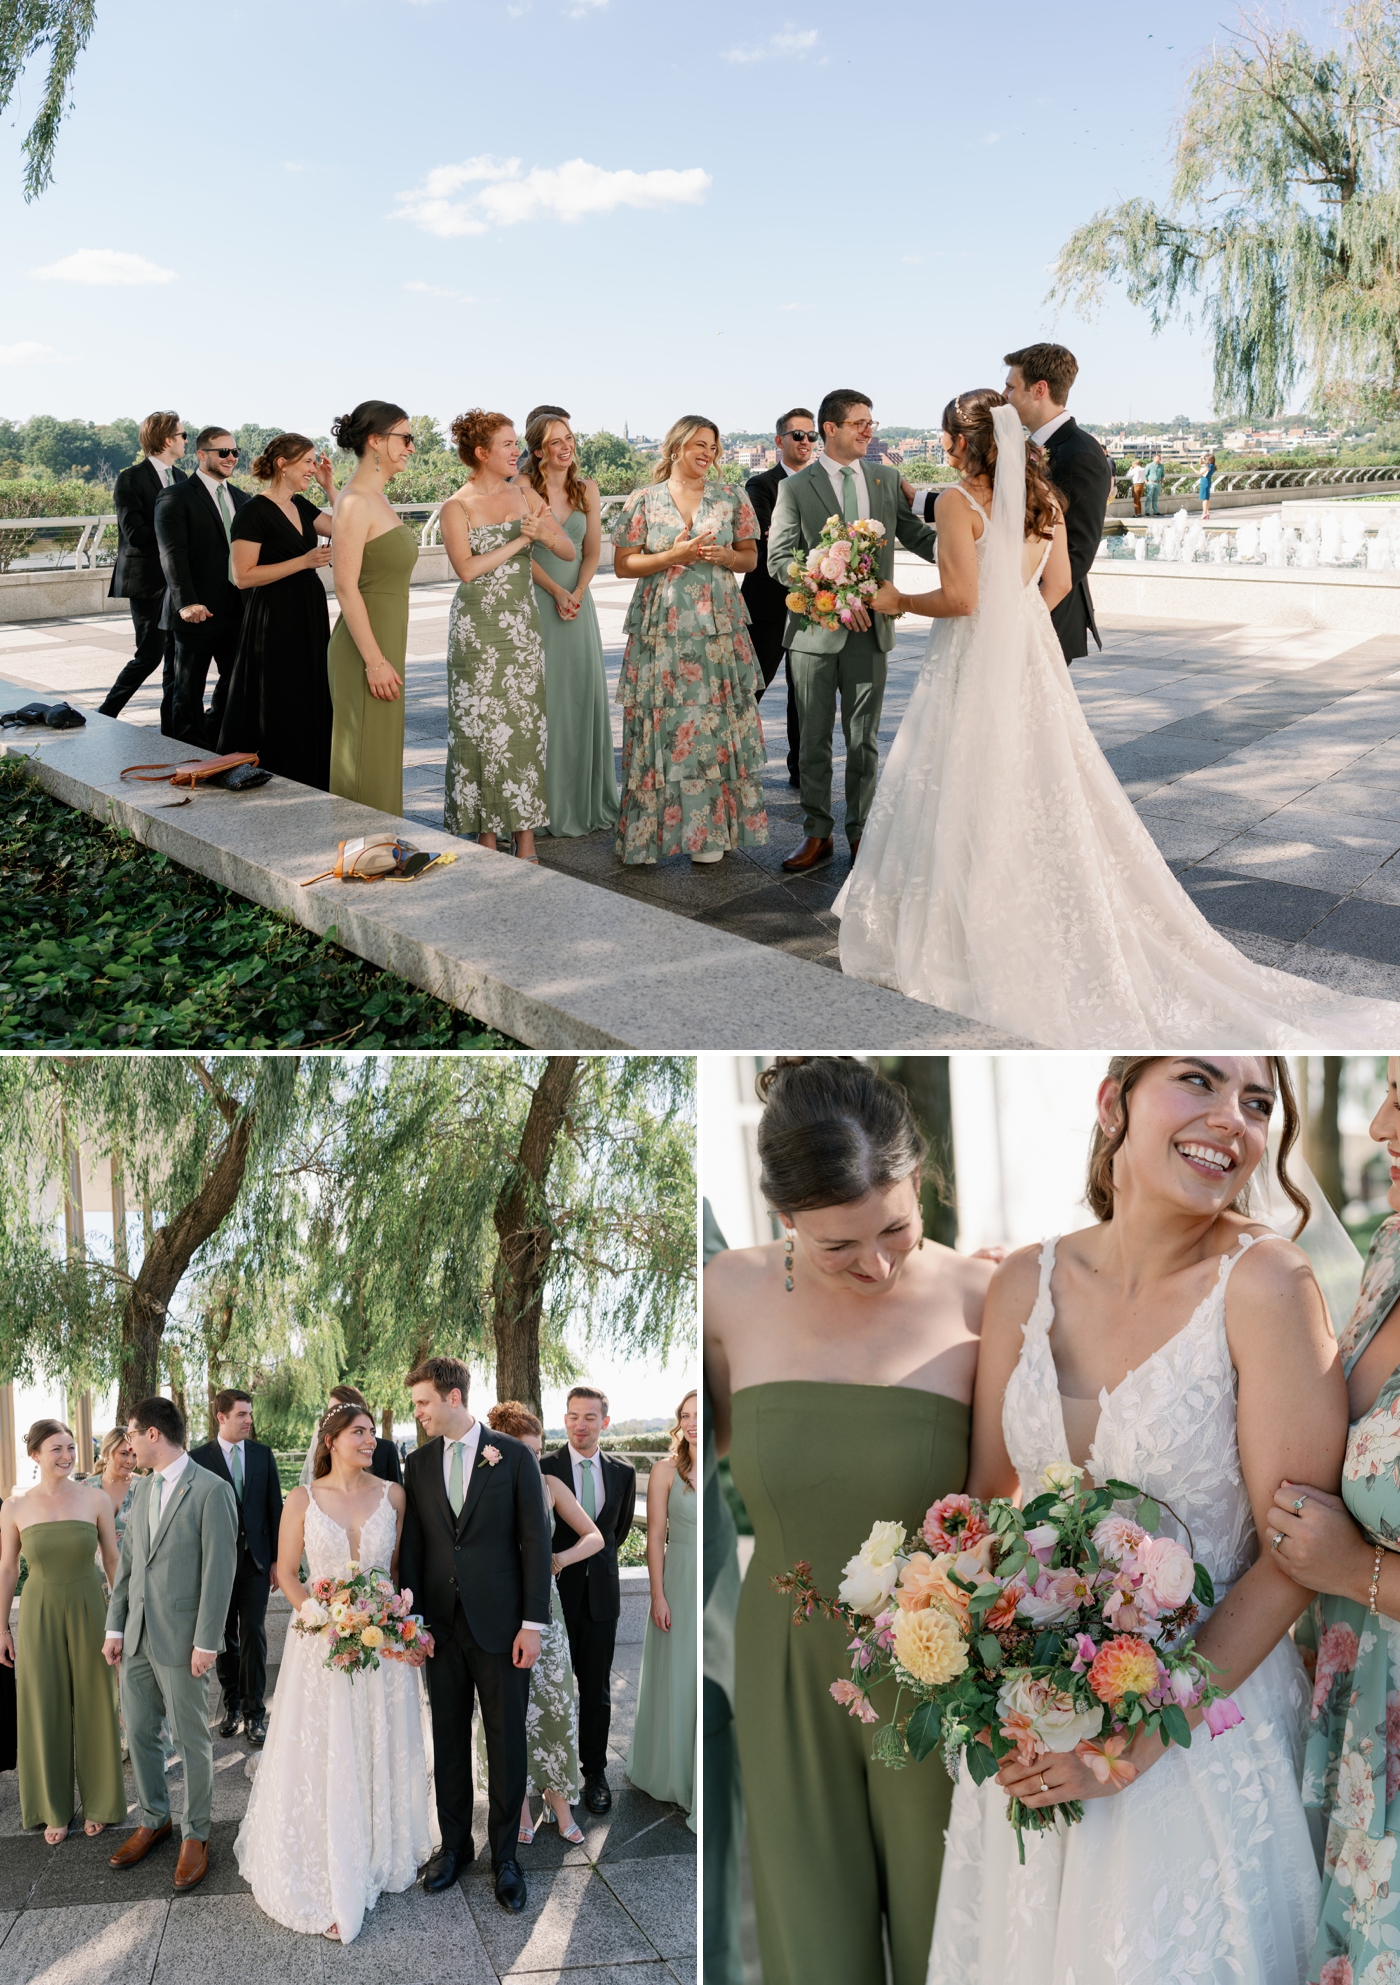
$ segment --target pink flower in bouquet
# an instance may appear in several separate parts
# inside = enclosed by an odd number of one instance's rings
[[[1090,1601],[1092,1595],[1083,1575],[1072,1567],[1054,1571],[1042,1571],[1033,1588],[1020,1602],[1018,1609],[1020,1615],[1039,1628],[1065,1622]]]
[[[1101,1520],[1092,1533],[1092,1542],[1101,1556],[1119,1563],[1133,1555],[1150,1534],[1143,1527],[1125,1516],[1112,1515]]]
[[[1138,1769],[1122,1756],[1130,1740],[1128,1734],[1120,1732],[1099,1744],[1087,1740],[1077,1744],[1076,1753],[1085,1761],[1100,1783],[1110,1785],[1116,1790],[1134,1781]]]
[[[1070,1665],[1072,1673],[1084,1673],[1090,1668],[1098,1652],[1096,1644],[1088,1634],[1078,1633],[1073,1638],[1075,1657]]]
[[[837,617],[843,625],[850,627],[852,623],[852,615],[850,607],[844,607],[838,613]]]
[[[1194,1706],[1199,1699],[1204,1683],[1187,1669],[1177,1668],[1171,1671],[1168,1683],[1168,1691],[1177,1704],[1184,1709]]]
[[[1204,1710],[1204,1720],[1213,1738],[1242,1723],[1244,1718],[1231,1697],[1223,1697],[1207,1703]]]
[[[1158,1661],[1154,1650],[1145,1641],[1127,1635],[1115,1637],[1101,1648],[1089,1670],[1089,1687],[1101,1701],[1117,1706],[1127,1694],[1147,1695],[1156,1684]]]
[[[1139,1603],[1151,1618],[1161,1613],[1174,1611],[1185,1604],[1193,1589],[1195,1570],[1192,1558],[1182,1545],[1171,1538],[1148,1537],[1135,1548],[1136,1567],[1141,1576]]]
[[[1138,1594],[1132,1578],[1124,1571],[1114,1577],[1111,1590],[1103,1603],[1103,1611],[1106,1624],[1116,1629],[1133,1630],[1142,1628],[1151,1616],[1146,1608],[1137,1603]]]
[[[851,1681],[842,1679],[830,1684],[830,1693],[837,1702],[847,1708],[849,1714],[866,1724],[879,1722],[879,1715],[858,1687]]]
[[[1042,1564],[1048,1563],[1058,1541],[1058,1532],[1055,1526],[1047,1523],[1030,1527],[1025,1533],[1025,1541],[1033,1556]]]
[[[1031,1587],[1024,1571],[1003,1585],[1001,1596],[989,1609],[985,1617],[984,1624],[993,1634],[1014,1624],[1016,1610]]]
[[[967,1495],[953,1494],[936,1501],[927,1511],[920,1530],[923,1538],[936,1553],[956,1553],[973,1545],[989,1532],[981,1511]]]

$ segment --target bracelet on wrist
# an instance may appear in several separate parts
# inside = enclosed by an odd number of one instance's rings
[[[1368,1593],[1368,1614],[1372,1617],[1378,1617],[1378,1594],[1379,1582],[1384,1546],[1376,1546],[1372,1571]]]

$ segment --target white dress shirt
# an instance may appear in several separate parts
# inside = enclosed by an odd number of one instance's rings
[[[172,466],[160,463],[152,457],[147,457],[147,461],[156,473],[161,484],[162,488],[169,487],[173,479],[173,471]]]
[[[466,1508],[472,1493],[471,1479],[477,1465],[477,1456],[482,1443],[482,1422],[474,1419],[465,1435],[459,1437],[462,1445],[462,1476],[464,1496],[463,1508]],[[444,1438],[443,1457],[443,1470],[444,1488],[450,1492],[450,1481],[453,1441]],[[542,1633],[546,1630],[546,1623],[522,1619],[521,1626]]]
[[[155,1472],[155,1478],[160,1481],[159,1502],[159,1515],[162,1520],[179,1479],[190,1462],[188,1452],[182,1452],[177,1459],[162,1470]],[[121,1631],[107,1630],[104,1638],[121,1643],[125,1636]],[[193,1652],[212,1655],[218,1651],[196,1647]]]
[[[226,480],[210,476],[203,468],[196,470],[196,478],[201,481],[213,498],[222,519],[224,512],[224,504],[219,492],[226,489]],[[231,495],[226,499],[232,512]]]
[[[583,1457],[570,1444],[568,1449],[572,1468],[574,1494],[583,1506],[583,1476],[585,1470],[591,1470],[594,1477],[594,1501],[595,1515],[601,1512],[605,1498],[605,1489],[601,1455],[601,1451],[597,1449],[591,1457]]]
[[[1062,410],[1056,417],[1033,432],[1031,436],[1032,441],[1043,447],[1048,441],[1071,417],[1067,410]]]
[[[826,453],[819,459],[832,481],[837,498],[836,515],[844,516],[843,505],[844,495],[843,466],[848,466],[854,471],[854,482],[857,518],[869,519],[870,511],[866,481],[860,461],[845,465],[838,464]]]

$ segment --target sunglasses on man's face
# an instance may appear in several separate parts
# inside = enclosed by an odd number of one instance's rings
[[[235,446],[234,448],[210,448],[203,451],[220,459],[238,459],[241,451]]]
[[[783,438],[799,442],[807,442],[815,444],[819,436],[813,431],[797,429],[789,429]]]

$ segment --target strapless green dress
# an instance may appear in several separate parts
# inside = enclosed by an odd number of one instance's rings
[[[850,1674],[845,1632],[827,1620],[792,1623],[790,1602],[772,1589],[771,1578],[805,1558],[821,1591],[834,1597],[844,1569],[877,1519],[898,1519],[916,1529],[931,1502],[966,1485],[971,1409],[944,1396],[905,1388],[784,1381],[744,1388],[733,1396],[732,1475],[754,1525],[755,1550],[743,1582],[737,1620],[735,1714],[764,1985],[885,1985],[884,1918],[896,1985],[924,1985],[953,1787],[937,1755],[896,1771],[871,1758],[871,1728],[852,1719],[830,1696],[831,1683]]]
[[[22,1827],[65,1826],[73,1820],[75,1773],[84,1819],[110,1825],[123,1823],[127,1812],[112,1674],[102,1658],[106,1609],[102,1578],[95,1561],[99,1538],[94,1522],[72,1520],[38,1521],[23,1528],[23,1552],[29,1571],[20,1602],[16,1650],[18,1765]]]
[[[677,1470],[668,1493],[663,1589],[671,1616],[670,1632],[662,1633],[648,1615],[639,1683],[634,1733],[625,1770],[632,1783],[658,1800],[676,1803],[688,1811],[694,1832],[694,1786],[696,1753],[699,1633],[698,1572],[698,1495],[686,1486]]]
[[[363,661],[342,615],[331,634],[327,662],[333,711],[330,792],[396,817],[403,816],[402,777],[406,687],[391,702],[370,694]],[[409,617],[409,586],[418,553],[417,535],[406,523],[369,540],[364,548],[358,585],[375,637],[386,660],[404,677]]]

